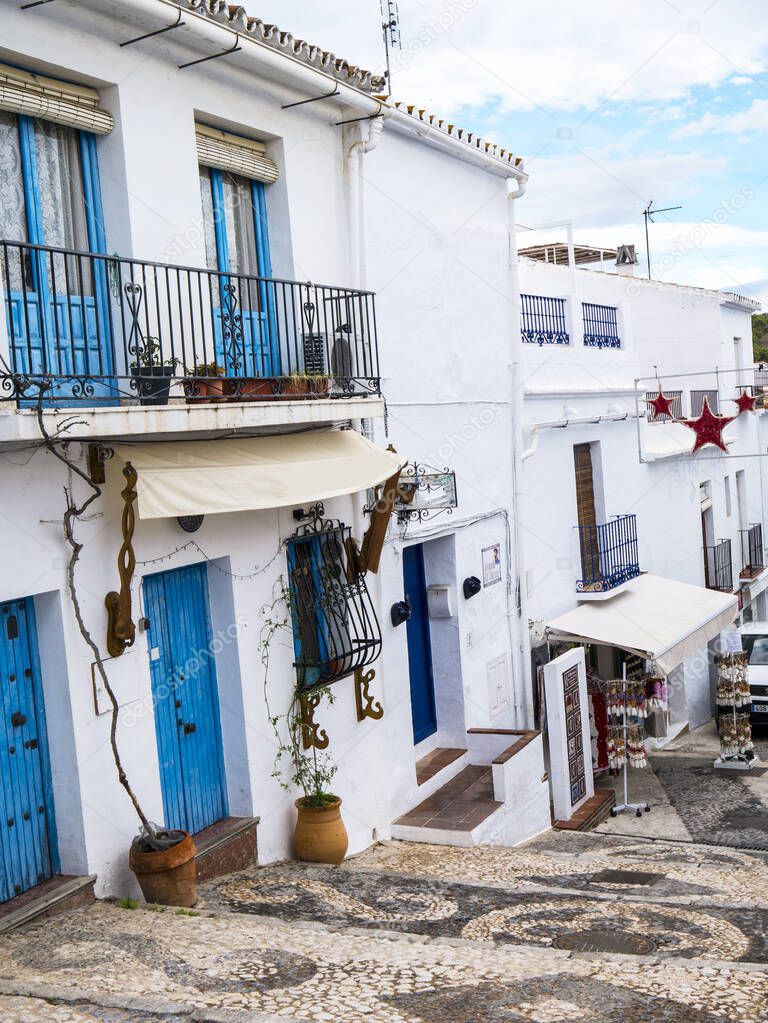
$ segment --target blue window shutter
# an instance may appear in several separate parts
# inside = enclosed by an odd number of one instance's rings
[[[106,254],[106,242],[98,160],[97,139],[92,133],[80,131],[80,146],[83,180],[83,191],[85,202],[90,252]]]

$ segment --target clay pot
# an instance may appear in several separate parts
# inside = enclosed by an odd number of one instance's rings
[[[188,403],[209,402],[218,402],[226,400],[226,380],[222,378],[205,378],[195,377],[185,381],[185,392]]]
[[[240,378],[227,378],[225,389],[230,401],[263,400],[274,399],[279,396],[279,381],[273,377],[242,377]]]
[[[196,866],[195,861],[196,849],[193,838],[184,831],[185,837],[182,841],[167,849],[159,851],[143,852],[132,846],[129,856],[129,865],[136,877],[145,899],[149,903],[172,906],[191,907],[196,904]]]
[[[344,859],[348,846],[348,836],[340,813],[341,799],[337,799],[332,803],[317,807],[304,805],[304,797],[295,801],[298,814],[293,843],[294,851],[297,858],[304,861],[339,865]]]

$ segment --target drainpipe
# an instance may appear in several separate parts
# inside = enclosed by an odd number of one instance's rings
[[[526,461],[537,452],[539,432],[545,429],[564,429],[570,426],[593,425],[599,425],[606,422],[619,422],[645,418],[645,413],[620,412],[588,417],[572,418],[565,418],[558,420],[542,422],[533,424],[530,429],[530,443],[528,448],[521,453],[521,461]]]
[[[519,318],[521,305],[515,205],[515,200],[524,196],[528,178],[518,178],[516,190],[509,189],[507,193],[508,233],[508,285],[511,314],[512,376],[511,382],[512,392],[510,424],[512,463],[511,469],[513,498],[511,512],[515,570],[513,575],[514,607],[507,610],[513,663],[513,693],[518,727],[528,728],[533,726],[533,691],[530,666],[531,654],[527,607],[527,595],[524,581],[525,561],[525,543],[520,523],[523,503],[521,441],[524,414],[523,401],[522,343]]]

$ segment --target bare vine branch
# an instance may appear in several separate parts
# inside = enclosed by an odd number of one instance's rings
[[[68,589],[76,621],[83,640],[90,649],[102,684],[111,704],[110,744],[120,783],[128,795],[141,823],[150,839],[154,838],[155,830],[143,810],[126,774],[117,742],[117,731],[119,708],[118,700],[109,680],[100,649],[86,625],[83,616],[75,581],[75,572],[83,547],[75,535],[75,525],[95,501],[101,496],[102,490],[61,448],[61,427],[53,437],[48,431],[43,417],[43,399],[49,385],[40,385],[37,404],[37,420],[45,448],[57,459],[86,484],[90,491],[89,495],[79,503],[75,500],[73,488],[65,485],[64,492],[66,505],[62,521],[64,536],[71,551],[66,572]],[[73,424],[70,420],[61,425],[66,429]]]

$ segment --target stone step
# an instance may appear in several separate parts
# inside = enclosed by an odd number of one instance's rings
[[[469,765],[425,800],[393,822],[392,829],[393,838],[442,844],[474,845],[473,833],[504,805],[494,799],[492,768],[486,765]]]
[[[193,836],[197,851],[195,860],[198,883],[243,869],[256,863],[257,849],[257,829],[259,818],[242,818],[230,817],[219,821]]]
[[[553,825],[555,829],[567,831],[589,831],[596,827],[610,816],[610,812],[616,801],[615,792],[611,789],[597,788],[594,795],[580,806],[569,820],[561,821],[555,821]]]
[[[85,906],[95,901],[94,890],[95,876],[57,875],[0,905],[0,934],[8,932],[41,918],[49,917]]]

